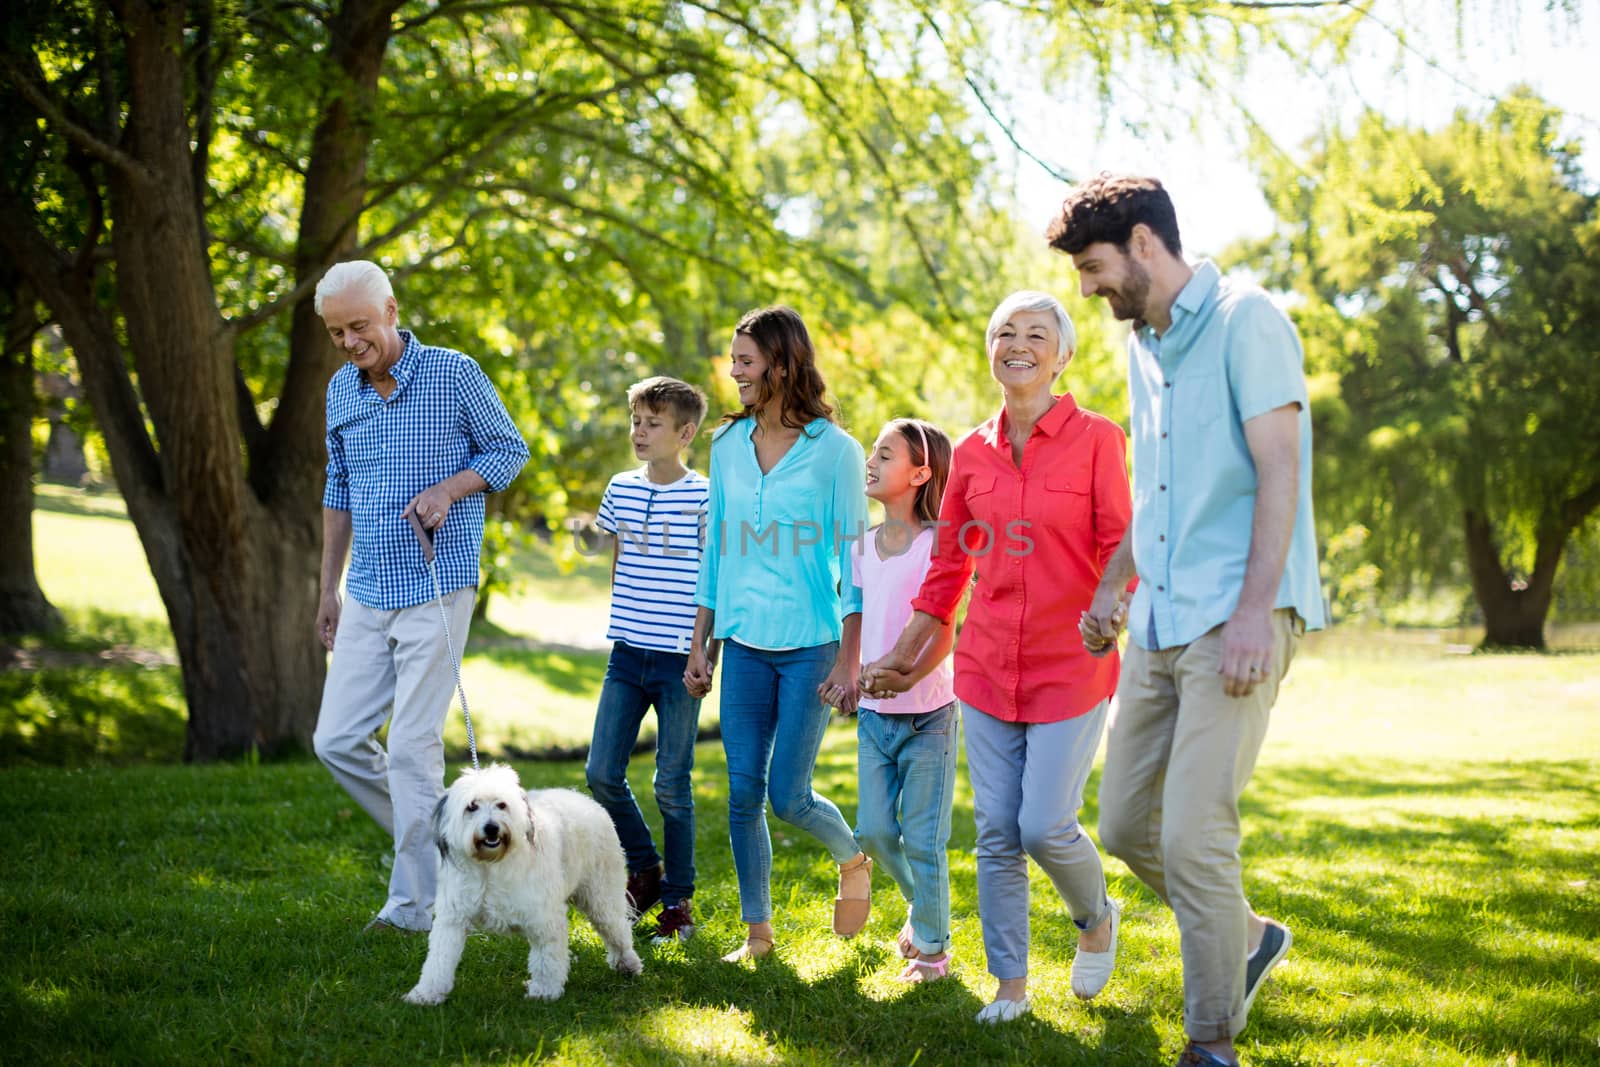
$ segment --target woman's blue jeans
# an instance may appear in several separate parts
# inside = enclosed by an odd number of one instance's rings
[[[838,652],[837,643],[780,651],[754,649],[729,639],[724,645],[721,690],[721,731],[728,769],[730,838],[740,895],[742,920],[747,923],[768,922],[772,917],[770,879],[772,855],[765,806],[768,797],[776,816],[819,839],[836,863],[849,862],[859,851],[852,831],[836,807],[812,789],[812,775],[830,714],[816,690],[831,670]]]

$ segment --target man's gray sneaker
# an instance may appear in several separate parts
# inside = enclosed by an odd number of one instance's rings
[[[1243,1011],[1246,1017],[1265,977],[1286,955],[1292,943],[1292,934],[1287,926],[1269,919],[1265,921],[1265,929],[1257,952],[1247,960],[1247,969]]]

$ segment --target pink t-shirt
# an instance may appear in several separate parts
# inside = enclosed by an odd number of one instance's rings
[[[862,591],[861,661],[867,664],[890,652],[913,613],[911,602],[918,593],[928,569],[935,530],[923,528],[904,553],[885,559],[879,557],[875,528],[854,544],[851,553],[853,580]],[[887,699],[863,697],[859,706],[884,714],[916,714],[934,710],[955,700],[952,663],[948,654],[938,665],[908,691]]]

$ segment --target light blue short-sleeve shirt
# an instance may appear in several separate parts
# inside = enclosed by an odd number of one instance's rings
[[[1129,634],[1142,647],[1151,650],[1186,645],[1227,620],[1238,603],[1249,555],[1257,480],[1243,428],[1246,421],[1289,403],[1300,405],[1299,493],[1291,544],[1274,606],[1295,609],[1311,630],[1323,628],[1327,617],[1318,568],[1311,486],[1312,429],[1301,345],[1293,325],[1259,287],[1230,283],[1210,261],[1202,261],[1174,302],[1171,327],[1160,337],[1147,324],[1136,327],[1129,339],[1129,375],[1134,466],[1134,558],[1140,582],[1130,609]]]
[[[756,420],[748,417],[719,429],[711,448],[707,531],[694,602],[715,611],[714,636],[769,651],[818,646],[841,639],[843,617],[862,611],[860,590],[853,582],[847,553],[866,531],[866,511],[864,450],[847,432],[825,419],[814,419],[773,469],[763,474],[756,458],[751,436]]]

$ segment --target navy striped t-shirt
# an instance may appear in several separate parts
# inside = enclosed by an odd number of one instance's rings
[[[606,488],[596,522],[600,528],[617,539],[619,548],[613,585],[608,640],[620,640],[637,648],[688,654],[696,612],[694,598],[701,555],[704,517],[708,506],[709,482],[704,475],[691,470],[675,483],[659,486],[648,479],[645,467],[615,475]]]

